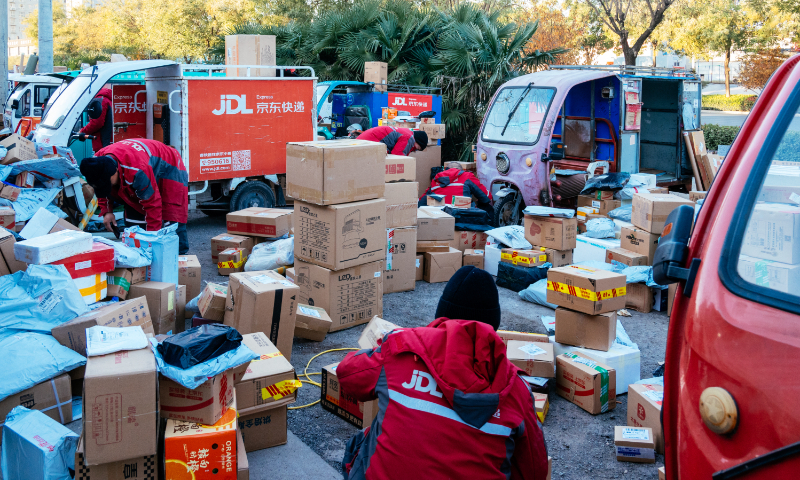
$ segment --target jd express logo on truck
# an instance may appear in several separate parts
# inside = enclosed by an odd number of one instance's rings
[[[246,107],[246,95],[220,95],[220,108],[212,111],[213,115],[234,114],[240,113],[245,114],[252,114],[253,110]],[[234,109],[231,102],[236,101],[236,106]]]

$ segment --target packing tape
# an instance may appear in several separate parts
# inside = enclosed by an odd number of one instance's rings
[[[72,398],[70,398],[65,402],[61,402],[60,398],[59,398],[55,383],[55,379],[51,379],[50,382],[53,389],[54,394],[55,404],[49,407],[39,410],[41,412],[46,412],[55,408],[57,408],[59,413],[60,422],[62,425],[65,424],[65,420],[64,415],[62,408],[72,403]],[[4,425],[5,421],[0,421],[0,428]]]
[[[510,261],[514,265],[518,265],[529,266],[535,262],[541,262],[543,263],[547,261],[546,255],[539,255],[532,258],[525,256],[520,256],[516,251],[512,253],[501,253],[501,259]]]
[[[607,412],[609,407],[609,374],[607,370],[599,366],[596,362],[579,356],[573,353],[564,353],[563,355],[573,361],[584,365],[595,370],[600,373],[601,383],[600,399],[601,407],[601,413]]]
[[[255,359],[250,362],[252,362],[264,360],[284,355],[279,351],[271,353],[262,355],[257,359]]]
[[[285,380],[261,389],[262,400],[267,400],[271,398],[275,401],[290,395],[302,386],[302,382],[298,380]]]
[[[130,282],[123,277],[119,277],[107,276],[107,285],[115,285],[121,287],[124,291],[128,292],[130,288]]]
[[[102,290],[107,288],[107,281],[101,281],[101,274],[97,273],[95,276],[95,285],[78,290],[83,297],[94,295],[96,299],[95,301],[99,301],[102,300]]]
[[[239,268],[246,263],[248,257],[244,256],[241,260],[237,262],[229,261],[218,262],[218,267],[219,269],[226,268]]]
[[[572,286],[565,284],[552,281],[548,281],[547,288],[549,290],[574,296],[591,301],[605,300],[626,295],[626,287],[622,287],[595,292],[584,288]]]

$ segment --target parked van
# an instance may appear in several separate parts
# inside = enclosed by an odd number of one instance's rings
[[[3,130],[10,132],[16,132],[19,124],[26,118],[28,123],[34,123],[32,118],[36,116],[36,123],[42,115],[43,109],[47,101],[64,81],[57,76],[43,75],[10,75],[10,81],[15,82],[15,87],[10,93],[3,110]],[[25,135],[30,132],[21,132]],[[27,127],[30,131],[32,125]]]

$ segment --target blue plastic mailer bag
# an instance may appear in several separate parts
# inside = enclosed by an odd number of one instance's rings
[[[114,252],[115,268],[129,268],[148,267],[152,262],[152,251],[148,249],[141,249],[128,246],[120,242],[116,242],[102,237],[94,237],[92,241],[105,244],[114,248]]]
[[[575,210],[540,206],[528,206],[523,211],[524,214],[536,216],[540,216],[562,218],[573,218],[575,215]]]
[[[159,372],[163,375],[171,379],[189,389],[194,390],[207,381],[211,377],[230,369],[259,358],[259,356],[243,344],[234,350],[229,351],[211,360],[197,364],[187,369],[183,369],[167,364],[159,352],[157,347],[159,342],[155,339],[151,337],[150,342],[155,356]]]
[[[126,228],[122,236],[122,241],[126,246],[145,249],[152,251],[152,262],[147,269],[147,281],[154,281],[178,284],[179,280],[178,265],[179,241],[176,231],[179,224],[175,223],[156,231],[146,231],[137,226]]]
[[[22,271],[0,277],[0,339],[21,331],[34,331],[48,333],[55,327],[89,311],[76,285],[63,265],[29,265],[26,271]]]
[[[72,480],[70,469],[75,469],[75,453],[80,436],[38,410],[30,410],[22,406],[17,406],[7,416],[2,435],[2,456],[1,467],[4,480]]]
[[[548,303],[546,299],[547,295],[547,279],[543,278],[535,283],[528,286],[526,289],[519,291],[519,295],[523,300],[551,308],[555,310],[558,306],[554,304]]]
[[[22,332],[0,340],[0,357],[4,366],[0,371],[0,400],[83,365],[86,363],[86,358],[69,348],[62,345],[50,335],[32,332]]]

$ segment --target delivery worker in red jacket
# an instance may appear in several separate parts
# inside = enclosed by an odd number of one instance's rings
[[[361,401],[378,399],[379,411],[371,426],[350,439],[346,447],[343,468],[348,479],[478,479],[485,480],[516,479],[545,480],[547,473],[547,454],[542,430],[536,416],[532,394],[526,382],[518,376],[522,372],[506,358],[506,347],[496,333],[500,320],[498,293],[491,276],[483,270],[465,265],[451,278],[440,300],[435,321],[426,327],[395,330],[385,335],[377,348],[351,352],[336,368],[341,392]]]
[[[493,216],[494,212],[491,202],[491,194],[474,173],[456,168],[450,168],[438,173],[431,182],[431,186],[427,190],[420,198],[418,202],[418,206],[427,206],[427,195],[433,194],[445,196],[445,204],[452,204],[452,195],[459,196],[472,197],[476,202],[476,206]]]
[[[92,146],[93,150],[96,154],[104,147],[110,145],[113,141],[113,112],[112,103],[113,97],[112,90],[108,88],[101,88],[95,97],[101,101],[102,111],[99,117],[91,119],[88,124],[78,132],[96,137],[92,140]]]
[[[101,149],[96,156],[84,159],[80,166],[81,172],[95,191],[106,228],[111,232],[116,225],[111,199],[123,203],[125,210],[126,226],[138,225],[147,231],[156,231],[171,223],[178,223],[179,251],[181,255],[186,254],[189,248],[186,227],[188,212],[188,174],[179,153],[173,148],[155,140],[141,139],[126,139]]]
[[[388,154],[400,155],[405,156],[414,151],[421,151],[425,149],[428,143],[428,137],[426,133],[421,131],[413,131],[407,128],[398,128],[387,126],[378,126],[367,130],[357,137],[358,139],[384,143],[386,145]]]

